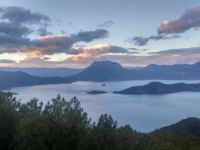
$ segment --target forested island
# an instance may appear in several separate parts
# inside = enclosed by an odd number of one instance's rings
[[[196,118],[187,118],[175,124],[147,133],[141,133],[136,131],[128,125],[120,126],[117,123],[109,114],[102,114],[97,122],[92,122],[91,120],[81,106],[76,96],[69,101],[67,101],[59,95],[44,105],[37,99],[33,99],[24,104],[19,101],[9,92],[0,92],[0,149],[5,150],[67,150],[65,149],[74,150],[198,150],[200,146],[200,119]]]
[[[119,94],[165,94],[181,92],[200,92],[200,83],[188,84],[184,83],[166,84],[159,82],[151,82],[147,84],[142,86],[135,86],[119,91],[114,91],[114,93]]]
[[[93,94],[94,95],[99,94],[103,94],[107,93],[107,92],[99,90],[90,90],[92,91],[88,91],[87,94]]]

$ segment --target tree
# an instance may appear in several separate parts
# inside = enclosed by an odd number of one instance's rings
[[[18,117],[17,110],[19,106],[19,104],[13,96],[13,94],[9,92],[3,93],[4,92],[0,92],[0,149],[7,149],[5,150],[13,149],[13,143],[16,130],[16,126],[18,122]]]

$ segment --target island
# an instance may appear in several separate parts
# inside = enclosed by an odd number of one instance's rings
[[[104,83],[102,84],[100,85],[102,86],[106,86],[106,84]]]
[[[92,95],[100,94],[104,94],[108,92],[97,90],[91,90],[93,91],[88,91],[87,94],[94,94]]]
[[[200,92],[200,83],[191,83],[193,84],[182,83],[166,84],[159,82],[149,82],[151,83],[141,86],[135,86],[119,91],[115,91],[112,93],[119,94],[165,94],[181,92]]]

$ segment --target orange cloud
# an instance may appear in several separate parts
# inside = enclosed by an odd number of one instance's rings
[[[108,44],[97,44],[99,45],[94,45],[94,46],[83,49],[83,52],[78,54],[79,55],[75,55],[71,57],[71,60],[75,61],[79,61],[83,62],[88,61],[89,58],[93,57],[97,57],[101,55],[109,52],[109,50],[112,46]]]

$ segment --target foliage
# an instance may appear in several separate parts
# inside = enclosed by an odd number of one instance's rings
[[[196,126],[191,125],[187,120],[187,126],[183,126],[184,122],[149,134],[144,134],[136,132],[128,125],[119,127],[116,121],[109,115],[105,114],[101,115],[96,123],[93,123],[84,111],[76,97],[73,98],[69,101],[67,101],[59,95],[46,104],[44,105],[35,98],[24,104],[21,103],[14,98],[12,93],[7,92],[7,93],[0,92],[0,149],[5,150],[170,150],[200,150],[200,135],[195,133],[195,128],[199,129],[200,125],[197,124],[198,121],[191,120],[192,124],[196,124]],[[178,135],[176,131],[180,131]],[[191,131],[187,128],[193,129]]]

